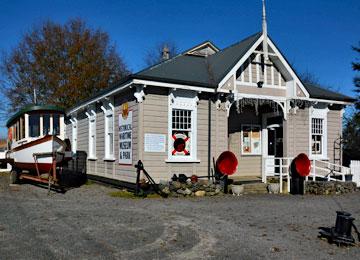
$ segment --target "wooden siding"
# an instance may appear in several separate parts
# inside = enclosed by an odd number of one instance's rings
[[[200,162],[188,163],[190,162],[182,163],[166,162],[168,155],[167,151],[168,147],[168,95],[167,90],[148,90],[146,98],[143,104],[144,108],[143,127],[143,133],[155,133],[164,134],[167,140],[166,145],[166,152],[153,153],[149,152],[143,153],[143,159],[144,165],[149,173],[156,181],[163,180],[169,180],[173,174],[184,174],[188,176],[195,174],[199,176],[204,176],[208,174],[208,101],[206,97],[201,97],[197,109],[197,158]],[[211,106],[212,125],[211,130],[212,146],[212,153],[211,157],[217,158],[219,154],[227,149],[227,120],[226,111],[222,103],[222,109],[217,110],[214,103],[212,101]]]
[[[254,109],[248,108],[243,109],[242,113],[238,114],[235,107],[232,107],[229,118],[229,138],[228,140],[229,150],[233,152],[237,157],[239,162],[239,166],[237,171],[233,176],[261,176],[262,166],[262,155],[241,155],[241,126],[244,124],[253,124],[261,126],[261,115],[256,116]]]
[[[240,82],[236,87],[238,92],[240,93],[249,94],[259,95],[270,96],[276,96],[285,97],[286,95],[286,91],[285,89],[267,88],[268,87],[259,88],[251,86],[242,86]]]
[[[231,76],[224,84],[222,87],[223,89],[230,90],[234,90],[234,76]]]
[[[138,132],[138,105],[134,99],[132,91],[115,96],[114,101],[115,110],[114,113],[114,153],[115,161],[104,161],[105,153],[105,131],[104,126],[105,122],[104,113],[100,110],[98,104],[96,111],[96,160],[88,160],[87,165],[87,173],[90,174],[114,179],[129,182],[135,182],[136,178],[136,172],[134,166],[138,159],[137,149],[138,137],[137,130]],[[119,121],[119,116],[121,113],[121,105],[128,100],[129,109],[133,111],[132,151],[133,165],[118,165],[119,149],[119,131],[118,127]],[[85,114],[85,110],[77,114],[78,121],[77,134],[77,150],[88,153],[88,140],[89,126],[88,119]],[[68,138],[71,140],[72,134],[71,123],[67,122],[66,130]]]
[[[338,138],[342,136],[342,111],[340,110],[329,110],[327,117],[327,155],[329,159],[330,162],[334,162],[334,141],[338,140]],[[338,159],[339,157],[339,151],[338,149],[336,156]]]
[[[288,120],[284,122],[284,138],[284,157],[292,157],[296,156],[301,153],[309,154],[309,111],[308,107],[303,109],[298,109],[296,114],[288,113]]]
[[[305,97],[305,94],[302,90],[298,84],[296,84],[296,96],[301,97]]]

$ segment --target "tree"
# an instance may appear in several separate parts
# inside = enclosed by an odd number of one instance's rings
[[[17,46],[9,54],[5,54],[0,67],[5,79],[0,86],[9,103],[9,112],[14,111],[27,104],[34,103],[34,91],[36,95],[38,104],[53,104],[68,108],[76,104],[80,100],[85,99],[123,77],[129,73],[125,64],[116,52],[115,46],[111,45],[108,34],[99,29],[95,30],[90,28],[81,19],[72,19],[63,25],[48,21],[26,33]]]
[[[178,49],[175,43],[171,41],[163,41],[154,46],[153,48],[148,50],[146,53],[144,60],[146,66],[152,66],[159,63],[164,60],[163,53],[164,49],[167,50],[168,54],[168,58],[172,58],[178,54]]]
[[[344,148],[344,162],[348,162],[350,160],[360,160],[360,76],[356,75],[354,78],[355,92],[356,93],[355,110],[352,115],[352,116],[347,119],[346,122],[343,133],[344,141],[345,139]],[[352,67],[355,72],[360,72],[360,61],[357,57],[353,63],[352,61]],[[360,48],[356,47],[353,47],[353,50],[360,54]]]
[[[302,82],[305,84],[319,85],[319,80],[317,76],[316,76],[312,73],[308,71],[305,72],[300,74],[299,76]]]
[[[354,80],[355,90],[354,90],[357,96],[356,97],[357,100],[355,104],[356,109],[358,114],[360,113],[360,76],[359,74],[355,76]],[[352,62],[352,66],[354,71],[356,72],[360,72],[360,57],[358,57],[355,62]],[[360,56],[360,47],[353,47],[353,50],[357,52]]]

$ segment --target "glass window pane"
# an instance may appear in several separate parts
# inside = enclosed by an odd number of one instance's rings
[[[56,135],[60,135],[60,115],[58,114],[54,114],[53,117],[53,134]]]
[[[45,135],[49,135],[50,133],[50,114],[44,114],[43,117],[43,133],[41,134]]]
[[[40,115],[38,114],[30,114],[29,117],[29,136],[32,137],[39,137],[40,135]]]

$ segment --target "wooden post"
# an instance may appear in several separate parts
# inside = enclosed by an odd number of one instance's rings
[[[283,191],[283,171],[282,164],[282,160],[280,157],[279,161],[279,165],[280,171],[279,169],[280,175],[280,193],[284,192]]]

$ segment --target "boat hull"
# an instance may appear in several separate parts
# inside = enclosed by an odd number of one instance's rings
[[[13,159],[13,167],[23,170],[36,171],[36,166],[40,173],[48,172],[51,170],[53,161],[55,159],[57,166],[61,164],[67,159],[65,156],[66,145],[65,142],[55,136],[46,136],[24,144],[16,147],[12,149],[9,155],[10,159]],[[53,158],[52,154],[54,154],[54,158]]]

